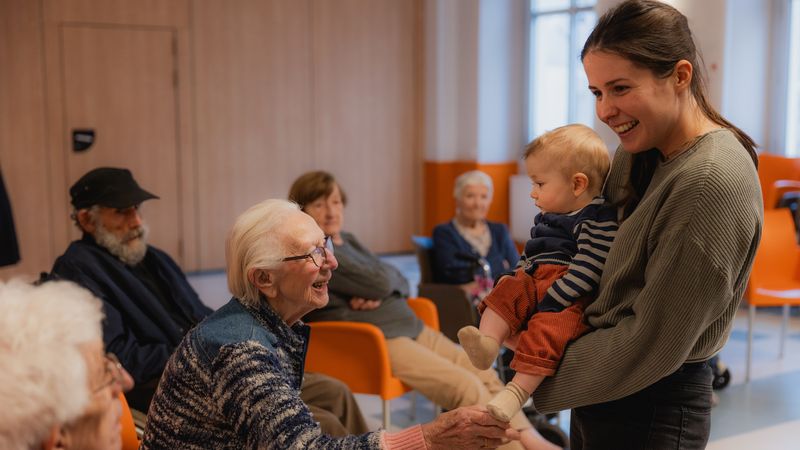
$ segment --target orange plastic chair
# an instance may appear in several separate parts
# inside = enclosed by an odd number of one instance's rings
[[[780,338],[779,357],[783,358],[790,306],[800,304],[800,280],[797,276],[798,264],[800,260],[800,247],[797,242],[794,223],[790,210],[786,208],[764,210],[764,219],[761,241],[756,253],[745,296],[749,305],[746,368],[745,382],[749,382],[751,371],[753,330],[756,308],[760,306],[783,306],[783,312]]]
[[[414,298],[408,298],[408,304],[420,320],[431,329],[438,331],[440,330],[440,326],[438,312],[436,305],[430,299],[422,297],[418,297]]]
[[[140,443],[136,431],[133,418],[127,402],[123,394],[118,395],[122,406],[122,414],[120,419],[121,425],[121,430],[122,450],[138,450]]]
[[[775,209],[783,196],[786,192],[800,191],[800,158],[793,158],[767,153],[760,153],[758,156],[759,163],[758,172],[765,209]]]
[[[338,321],[310,322],[311,331],[306,358],[305,370],[311,372],[319,372],[341,380],[355,393],[378,395],[382,398],[383,428],[388,430],[390,423],[390,414],[389,401],[403,395],[412,390],[392,374],[385,338],[379,328],[369,323]],[[409,305],[427,326],[438,331],[438,315],[433,301],[423,298],[409,298]]]

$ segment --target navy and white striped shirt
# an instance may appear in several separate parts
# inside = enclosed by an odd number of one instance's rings
[[[550,264],[567,265],[568,269],[564,276],[554,282],[538,305],[537,311],[561,311],[580,298],[592,295],[597,289],[608,252],[618,228],[616,208],[606,203],[604,197],[595,197],[590,204],[579,210],[568,214],[539,213],[534,220],[534,226],[531,230],[531,239],[526,243],[525,250],[517,267],[522,267],[531,275],[539,264]]]

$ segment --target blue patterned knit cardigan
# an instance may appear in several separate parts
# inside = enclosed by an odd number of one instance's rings
[[[334,438],[324,434],[299,396],[309,327],[300,324],[288,327],[264,301],[257,310],[247,307],[234,298],[187,334],[168,363],[148,414],[148,422],[141,449],[380,449],[381,436],[379,432],[341,438]]]

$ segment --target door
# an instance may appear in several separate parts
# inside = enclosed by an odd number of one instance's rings
[[[180,263],[183,259],[181,235],[179,157],[176,36],[174,30],[166,27],[153,27],[65,24],[60,27],[61,53],[61,87],[63,91],[63,128],[66,132],[64,153],[66,190],[83,174],[95,167],[106,166],[129,168],[141,187],[161,197],[144,203],[141,212],[150,229],[150,243],[166,251]],[[75,130],[93,130],[94,142],[87,150],[74,150],[72,135]]]

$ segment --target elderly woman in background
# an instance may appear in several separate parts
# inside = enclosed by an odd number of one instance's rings
[[[492,277],[514,268],[519,260],[519,255],[506,225],[485,220],[492,200],[493,186],[491,178],[485,173],[478,170],[474,170],[460,175],[455,182],[454,195],[456,202],[456,216],[449,222],[436,226],[433,233],[433,274],[435,283],[460,284],[468,291],[473,291],[476,287],[474,281],[476,262],[482,259],[489,263]]]
[[[297,178],[290,189],[289,198],[301,205],[304,212],[313,218],[325,234],[331,236],[339,264],[329,283],[330,301],[326,307],[309,313],[304,320],[311,321],[350,321],[370,323],[378,327],[385,336],[393,375],[446,410],[471,405],[485,405],[494,393],[502,389],[503,385],[494,370],[477,370],[469,361],[463,350],[443,334],[426,326],[417,317],[408,305],[409,283],[402,273],[393,266],[382,261],[359,242],[353,234],[343,231],[345,194],[331,173],[315,171],[304,174]],[[524,414],[519,413],[511,420],[511,427],[521,431],[521,442],[512,442],[503,448],[554,448],[538,435]]]
[[[132,387],[132,380],[113,356],[104,354],[101,327],[103,317],[101,302],[84,289],[68,282],[52,282],[36,287],[15,280],[4,284],[0,281],[0,448],[7,450],[53,449],[105,450],[121,448],[120,418],[121,414],[120,393]]]
[[[416,449],[496,447],[508,437],[517,438],[517,434],[478,408],[456,410],[442,415],[432,422],[393,433],[378,431],[357,436],[333,437],[324,434],[299,395],[309,328],[299,320],[304,314],[328,304],[328,283],[337,264],[329,240],[315,222],[294,204],[283,200],[267,200],[250,208],[237,219],[227,239],[226,250],[228,285],[235,297],[188,333],[168,363],[150,409],[142,449],[270,448],[281,449]]]

